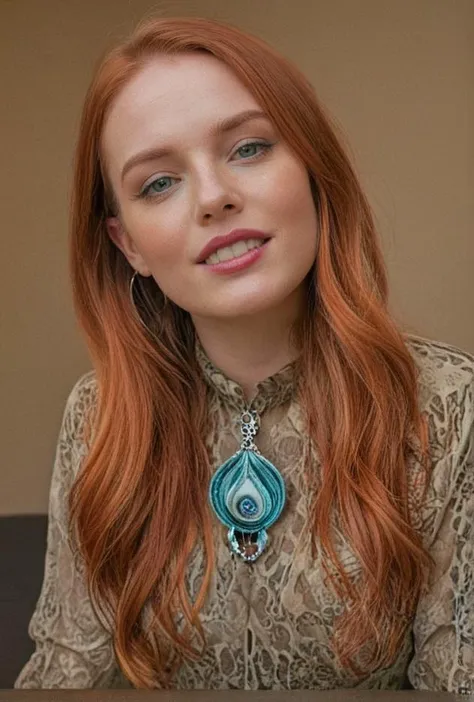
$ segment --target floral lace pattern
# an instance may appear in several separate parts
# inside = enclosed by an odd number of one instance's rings
[[[360,679],[337,663],[329,644],[334,619],[343,607],[333,592],[324,585],[321,561],[310,558],[310,535],[307,523],[308,486],[303,482],[303,461],[309,448],[300,409],[294,395],[295,365],[291,364],[258,385],[254,403],[261,415],[261,426],[256,442],[262,453],[279,468],[287,486],[287,502],[281,517],[269,530],[269,546],[251,566],[229,553],[225,528],[215,519],[216,566],[209,595],[200,615],[207,638],[207,648],[201,660],[182,664],[174,684],[177,689],[330,689],[346,687],[400,689],[406,676],[416,689],[474,692],[474,356],[453,346],[411,335],[406,340],[419,369],[419,402],[429,419],[430,447],[435,467],[425,500],[421,503],[421,472],[414,453],[408,458],[412,519],[436,563],[396,661]],[[97,618],[88,595],[82,562],[71,553],[67,540],[67,496],[86,452],[80,433],[85,416],[98,394],[93,370],[79,379],[68,397],[60,430],[50,492],[48,538],[43,587],[28,629],[37,648],[16,679],[15,688],[63,688],[130,687],[115,659],[111,636]],[[213,366],[201,348],[197,345],[197,357],[208,384],[209,409],[213,430],[207,441],[215,469],[235,452],[239,445],[238,418],[244,403],[242,389]],[[198,543],[188,563],[187,584],[191,597],[198,591],[203,575],[203,553]],[[341,533],[336,534],[336,549],[347,571],[355,574],[360,566]],[[311,453],[317,467],[318,455]]]

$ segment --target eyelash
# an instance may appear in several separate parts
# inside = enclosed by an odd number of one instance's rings
[[[154,200],[162,195],[166,194],[167,190],[159,192],[150,193],[153,184],[163,179],[170,178],[172,176],[160,176],[150,183],[137,194],[135,199]],[[247,142],[236,149],[237,152],[246,147],[255,146],[260,146],[263,150],[258,154],[248,158],[241,159],[247,161],[251,160],[254,161],[264,156],[274,145],[273,143],[265,142],[257,142]]]

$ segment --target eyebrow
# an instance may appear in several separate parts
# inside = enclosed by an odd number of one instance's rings
[[[253,119],[262,118],[268,119],[267,115],[262,111],[257,109],[250,109],[221,120],[212,126],[209,132],[211,136],[217,136],[231,131],[244,123]],[[127,173],[134,167],[139,164],[171,155],[174,151],[168,147],[156,148],[151,147],[138,153],[127,160],[123,167],[121,175],[121,180],[123,181]]]

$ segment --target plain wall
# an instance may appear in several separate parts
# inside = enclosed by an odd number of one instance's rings
[[[84,342],[73,316],[67,266],[68,195],[73,149],[82,101],[96,60],[115,38],[127,34],[144,14],[156,9],[166,15],[197,15],[226,20],[263,37],[300,66],[347,135],[353,158],[379,223],[391,284],[392,312],[406,329],[474,351],[473,277],[474,251],[474,0],[202,0],[160,3],[139,0],[0,0],[1,143],[2,165],[0,176],[2,238],[1,275],[1,424],[2,465],[0,489],[0,514],[45,513],[58,432],[66,398],[77,378],[91,367]]]

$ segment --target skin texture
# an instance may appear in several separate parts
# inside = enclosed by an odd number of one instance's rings
[[[313,265],[317,251],[317,217],[306,167],[283,141],[268,117],[253,119],[220,136],[209,131],[216,122],[249,109],[262,108],[227,66],[211,56],[192,53],[175,57],[159,56],[151,60],[116,97],[104,126],[101,149],[106,171],[119,207],[118,216],[107,219],[109,236],[141,275],[152,276],[169,299],[190,313],[199,337],[211,360],[250,393],[255,383],[280,369],[293,358],[288,331],[304,306],[303,281]],[[205,244],[215,236],[228,233],[235,228],[258,228],[272,237],[262,257],[249,268],[227,275],[219,275],[195,261]],[[173,154],[134,165],[123,175],[124,164],[144,150],[169,146]],[[151,183],[148,199],[136,197]],[[254,141],[273,145],[269,150],[249,143]]]

